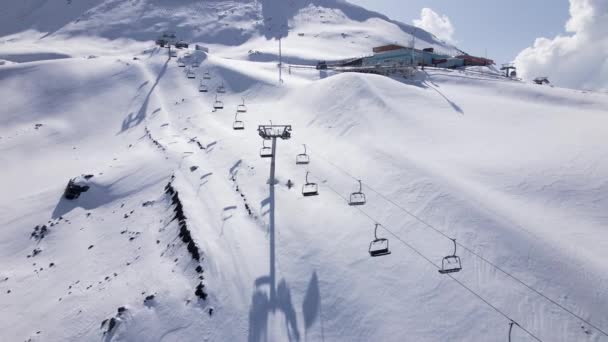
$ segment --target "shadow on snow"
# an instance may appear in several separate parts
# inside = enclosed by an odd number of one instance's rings
[[[163,66],[156,79],[155,82],[150,89],[138,111],[137,115],[133,116],[133,112],[129,113],[122,123],[121,130],[119,134],[124,132],[131,128],[135,127],[145,120],[148,106],[150,98],[152,94],[159,82],[166,72],[169,61],[168,59]]]

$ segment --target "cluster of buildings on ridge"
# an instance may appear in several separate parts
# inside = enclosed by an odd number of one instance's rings
[[[465,54],[454,56],[436,52],[431,48],[418,49],[394,44],[390,44],[373,48],[373,55],[369,56],[331,63],[331,66],[346,67],[394,67],[417,66],[430,66],[446,68],[454,68],[466,66],[487,66],[495,64],[493,60],[481,57],[477,57]],[[320,62],[317,68],[322,69],[328,64],[325,62]]]
[[[493,60],[481,57],[477,57],[465,54],[455,56],[451,56],[435,52],[433,48],[425,48],[421,50],[410,47],[406,47],[393,44],[373,48],[373,55],[362,59],[362,66],[374,66],[380,64],[388,65],[397,64],[420,66],[430,66],[448,68],[453,68],[465,66],[486,66],[495,64]]]

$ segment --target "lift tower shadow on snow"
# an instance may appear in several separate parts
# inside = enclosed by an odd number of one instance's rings
[[[270,314],[278,310],[282,312],[285,317],[286,333],[289,341],[298,341],[300,338],[297,322],[296,313],[292,303],[289,289],[285,279],[281,280],[277,286],[275,263],[276,265],[275,254],[275,176],[276,144],[277,138],[287,140],[291,138],[291,125],[258,125],[258,133],[263,139],[272,141],[271,164],[269,183],[269,247],[270,251],[269,264],[269,275],[260,277],[255,280],[255,288],[252,300],[249,319],[249,342],[258,342],[268,340],[268,326]],[[268,295],[258,288],[266,284],[270,287]]]
[[[272,140],[272,151],[270,172],[269,181],[269,207],[270,243],[270,298],[271,302],[274,300],[276,287],[275,264],[275,216],[275,190],[274,192],[275,178],[276,142],[277,138],[287,140],[291,138],[291,125],[258,125],[258,134],[265,140]]]

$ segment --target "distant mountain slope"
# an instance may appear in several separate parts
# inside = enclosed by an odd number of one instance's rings
[[[391,43],[410,44],[411,34],[415,32],[417,42],[422,46],[432,46],[453,52],[456,48],[444,42],[424,30],[392,20],[381,14],[370,11],[342,0],[294,0],[290,1],[272,0],[253,1],[239,0],[200,1],[190,0],[136,0],[132,1],[114,0],[55,1],[35,0],[9,0],[0,14],[0,36],[6,36],[28,30],[40,30],[42,38],[57,35],[94,35],[111,39],[126,38],[137,40],[153,40],[164,30],[176,31],[179,37],[191,41],[229,46],[237,46],[257,37],[263,37],[268,40],[293,36],[304,22],[321,24],[318,34],[323,34],[323,27],[345,22],[349,24],[343,35],[367,37],[364,51],[368,52],[372,44]],[[389,31],[375,32],[374,27],[391,27]]]

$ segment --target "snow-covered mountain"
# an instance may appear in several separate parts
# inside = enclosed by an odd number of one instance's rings
[[[413,33],[416,37],[417,47],[434,47],[450,52],[458,52],[456,48],[439,40],[428,32],[389,19],[383,15],[369,11],[341,0],[301,0],[279,1],[222,0],[208,1],[184,0],[169,1],[163,0],[136,0],[132,1],[112,0],[59,1],[35,0],[20,1],[9,0],[9,4],[0,15],[0,36],[9,36],[27,30],[35,30],[32,36],[38,39],[56,38],[61,41],[75,37],[90,36],[114,39],[155,40],[162,31],[173,31],[181,38],[191,42],[201,42],[207,45],[231,46],[237,56],[244,57],[251,49],[258,52],[257,58],[276,56],[278,49],[276,39],[284,38],[286,57],[315,60],[321,59],[346,58],[371,53],[371,47],[387,43],[411,44]]]
[[[294,67],[324,59],[345,58],[369,53],[374,45],[394,42],[408,44],[412,28],[342,1],[98,1],[10,1],[3,9],[0,26],[0,160],[2,166],[0,212],[0,341],[505,341],[513,318],[512,341],[606,341],[608,296],[607,277],[608,148],[605,144],[608,102],[607,95],[516,82],[472,70],[449,71],[430,68],[409,79]],[[270,196],[269,159],[259,157],[263,144],[256,125],[270,123],[292,125],[292,139],[277,142],[275,197]],[[178,59],[167,60],[167,51],[154,46],[153,40],[162,30],[174,30],[181,38],[210,47],[210,53],[180,50]],[[447,275],[436,272],[444,257],[453,253],[451,237],[457,239],[463,271]],[[378,237],[389,238],[390,255],[371,258],[367,252],[379,222]],[[417,29],[417,46],[456,49]],[[74,200],[64,198],[65,187],[70,179],[89,189]],[[368,203],[357,207],[347,205],[349,194],[358,190],[359,178]],[[302,197],[306,173],[319,187],[319,196]],[[280,36],[286,62],[280,84],[276,56]],[[232,130],[237,106],[244,102],[248,110],[236,117],[245,123],[245,131]],[[311,164],[295,165],[296,155],[303,152],[304,143]],[[198,61],[193,80],[184,71]],[[225,109],[213,110],[217,94]],[[198,92],[201,80],[210,91]],[[215,93],[222,84],[227,92]],[[277,218],[270,225],[271,210]]]

